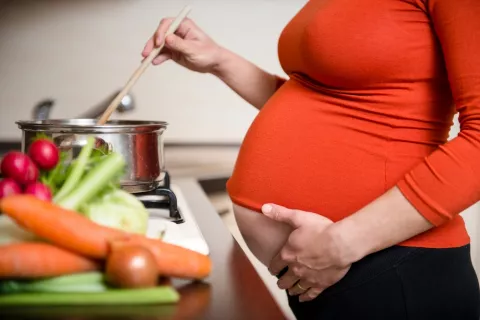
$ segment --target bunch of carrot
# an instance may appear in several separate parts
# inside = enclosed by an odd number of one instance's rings
[[[141,246],[149,250],[155,258],[159,276],[189,279],[203,279],[210,274],[212,265],[209,257],[188,249],[158,240],[148,238],[142,235],[132,234],[116,229],[103,226],[94,222],[72,210],[66,209],[54,203],[42,200],[30,195],[10,195],[0,200],[0,211],[9,217],[21,227],[39,237],[45,242],[27,242],[11,244],[0,246],[0,278],[32,278],[57,276],[102,269],[111,251],[111,244],[117,241],[124,241]]]

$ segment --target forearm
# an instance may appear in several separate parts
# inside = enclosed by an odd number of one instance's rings
[[[267,100],[273,95],[277,88],[277,77],[261,69],[252,63],[230,51],[223,49],[220,61],[212,73],[212,74],[216,76],[241,97],[249,103],[258,109],[261,109]]]
[[[395,187],[377,199],[354,214],[332,225],[330,231],[337,242],[343,255],[344,263],[352,263],[357,261],[365,256],[397,244],[401,242],[426,231],[434,226],[422,216],[408,201],[402,194],[399,189]]]

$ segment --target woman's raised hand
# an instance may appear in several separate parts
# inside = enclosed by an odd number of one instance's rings
[[[204,73],[209,73],[213,72],[220,61],[224,49],[218,45],[190,19],[186,18],[179,26],[175,33],[164,38],[165,33],[175,18],[164,18],[160,23],[153,36],[148,40],[142,53],[142,57],[147,57],[154,47],[159,47],[165,40],[165,45],[161,52],[153,61],[153,65],[158,65],[170,59],[183,66],[193,71]]]

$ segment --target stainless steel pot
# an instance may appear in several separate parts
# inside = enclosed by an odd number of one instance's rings
[[[70,119],[63,120],[18,121],[17,124],[22,131],[22,152],[26,151],[37,134],[41,133],[53,139],[56,145],[63,149],[65,140],[69,139],[68,148],[72,150],[72,157],[75,157],[79,150],[86,142],[87,137],[92,136],[96,137],[96,147],[104,146],[111,151],[122,153],[127,163],[126,171],[121,180],[122,189],[132,193],[144,192],[152,190],[160,185],[165,176],[164,159],[164,149],[163,134],[167,126],[167,122],[113,120],[104,125],[96,125],[96,119]]]

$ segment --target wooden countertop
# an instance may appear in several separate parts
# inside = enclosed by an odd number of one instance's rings
[[[191,319],[226,320],[286,319],[261,279],[245,254],[223,223],[197,181],[190,178],[174,179],[174,183],[181,188],[204,236],[210,248],[210,255],[213,261],[213,270],[211,276],[203,282],[198,283],[179,281],[174,281],[175,286],[181,294],[181,300],[178,305],[166,306],[142,306],[130,307],[126,306],[106,307],[67,307],[7,309],[0,310],[0,319],[80,319],[85,320],[95,319],[138,320]]]

